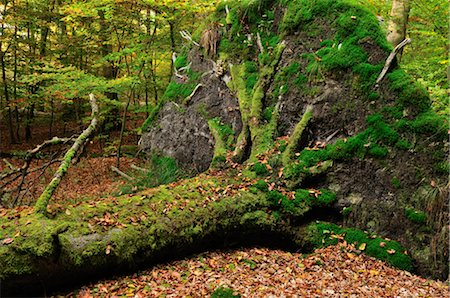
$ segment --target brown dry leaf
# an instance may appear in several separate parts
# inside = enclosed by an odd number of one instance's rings
[[[12,238],[7,238],[3,240],[3,244],[5,245],[10,244],[15,240]]]
[[[364,251],[366,248],[367,243],[366,245],[366,243],[362,243],[359,247],[358,249],[362,251]]]
[[[391,254],[395,254],[396,251],[393,249],[385,251],[388,252],[386,253],[393,255]]]
[[[386,243],[384,242],[380,242],[379,246],[380,244],[380,247],[384,248],[386,245]]]
[[[107,245],[105,253],[108,255],[110,254],[111,250],[111,245]]]

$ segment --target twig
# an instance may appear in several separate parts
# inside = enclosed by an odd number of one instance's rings
[[[137,166],[133,164],[132,163],[130,167],[132,167],[130,168],[143,172],[148,173],[152,172],[150,170],[140,167]]]
[[[180,31],[180,35],[185,39],[191,42],[195,45],[199,47],[200,47],[200,45],[192,39],[192,37],[190,33],[184,30],[182,31]]]
[[[198,84],[190,95],[184,99],[183,103],[186,104],[189,102],[201,86],[202,88],[203,86],[202,84]]]
[[[118,174],[124,178],[130,181],[134,181],[134,178],[128,175],[121,171],[117,168],[114,166],[110,166],[111,170]]]
[[[16,167],[9,162],[9,161],[4,158],[3,161],[10,169],[14,171],[15,169],[16,171]]]
[[[376,84],[378,84],[374,87],[378,87],[378,85],[383,79],[387,73],[394,59],[400,50],[405,46],[411,43],[411,39],[408,38],[404,40],[401,43],[396,46],[390,54],[387,59],[384,67],[382,71],[376,81]]]
[[[264,48],[262,44],[261,37],[258,31],[257,33],[257,44],[259,48],[261,53],[264,53]]]

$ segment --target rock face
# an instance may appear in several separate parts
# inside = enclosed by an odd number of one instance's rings
[[[213,155],[215,142],[208,125],[208,119],[219,118],[224,124],[228,124],[238,135],[242,128],[242,124],[238,100],[227,87],[224,81],[213,73],[208,73],[208,69],[212,69],[212,61],[201,60],[200,51],[191,51],[190,56],[191,61],[195,61],[191,66],[191,70],[205,75],[198,81],[200,85],[187,103],[167,102],[158,113],[157,122],[142,136],[140,145],[146,152],[157,153],[174,158],[182,164],[199,172],[205,171],[209,168]]]
[[[208,169],[215,153],[217,142],[207,121],[216,117],[224,125],[233,128],[234,138],[235,154],[241,143],[246,152],[243,156],[252,164],[258,162],[277,137],[291,136],[308,105],[313,107],[313,115],[296,146],[296,155],[291,164],[281,165],[276,159],[269,170],[277,174],[283,165],[285,180],[276,182],[282,185],[288,180],[296,180],[291,189],[328,189],[336,194],[335,212],[343,214],[341,223],[373,232],[399,241],[406,247],[416,262],[416,270],[421,274],[441,278],[448,277],[448,230],[447,226],[448,212],[445,149],[448,144],[446,126],[430,109],[430,102],[426,91],[395,65],[379,86],[374,83],[391,49],[378,25],[376,18],[362,9],[350,6],[341,1],[322,1],[313,5],[303,5],[305,1],[297,0],[283,6],[276,1],[254,1],[250,3],[230,3],[228,8],[219,7],[215,16],[217,22],[224,24],[219,51],[212,59],[206,58],[196,46],[187,54],[191,70],[187,75],[192,91],[197,83],[203,85],[187,100],[173,98],[163,106],[141,140],[141,148],[150,153],[156,152],[176,158],[182,164],[200,171]],[[306,169],[318,165],[325,160],[333,160],[333,166],[316,175],[307,173]],[[216,66],[220,64],[224,66],[218,72]],[[192,80],[194,73],[202,74]]]

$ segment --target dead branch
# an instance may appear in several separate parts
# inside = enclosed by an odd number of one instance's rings
[[[384,67],[382,71],[376,81],[376,87],[378,87],[378,85],[383,79],[387,73],[394,59],[401,49],[407,45],[411,43],[411,39],[408,38],[404,40],[401,43],[396,46],[390,54],[387,59]]]
[[[11,170],[13,171],[16,170],[16,167],[9,162],[9,161],[4,158],[3,161],[10,169]]]
[[[124,178],[130,181],[134,181],[134,178],[128,175],[121,171],[116,167],[114,166],[112,166],[110,167],[112,171],[113,171]]]
[[[190,95],[184,99],[183,103],[186,104],[190,103],[189,102],[201,86],[202,88],[203,86],[202,84],[198,84]]]
[[[150,170],[140,167],[137,166],[133,164],[132,163],[130,167],[132,167],[130,168],[143,172],[148,173],[152,172]]]
[[[200,42],[200,45],[206,50],[206,54],[209,55],[216,55],[217,53],[217,47],[220,42],[221,37],[218,24],[214,24],[211,29],[207,29],[203,31]]]
[[[92,119],[90,124],[78,137],[70,149],[66,153],[61,164],[50,183],[46,187],[41,195],[38,199],[35,206],[35,212],[42,214],[46,214],[47,207],[50,200],[53,194],[56,190],[62,179],[66,173],[70,165],[71,161],[76,154],[78,150],[86,140],[93,132],[97,128],[98,122],[98,107],[95,96],[91,92],[90,97],[90,102],[92,110]]]
[[[193,40],[191,34],[188,32],[184,30],[182,31],[180,31],[180,35],[185,39],[197,46],[200,47],[200,44],[199,44]]]
[[[264,53],[264,48],[262,44],[261,38],[259,32],[257,34],[257,44],[259,48],[261,53]]]

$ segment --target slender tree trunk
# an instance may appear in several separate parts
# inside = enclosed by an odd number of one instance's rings
[[[27,141],[31,140],[31,123],[34,116],[34,103],[32,103],[29,107],[28,109],[26,121],[25,126],[25,141]]]
[[[394,47],[401,43],[406,37],[406,33],[407,29],[408,19],[411,6],[411,0],[394,0],[392,4],[392,8],[390,14],[390,19],[388,25],[388,32],[387,39]],[[401,57],[402,52],[399,52],[398,57]]]
[[[10,143],[13,144],[17,141],[15,139],[14,132],[12,118],[12,113],[10,100],[9,95],[8,86],[6,76],[6,68],[4,59],[5,53],[6,52],[1,52],[3,53],[0,53],[1,66],[2,74],[2,78],[4,90],[5,101],[8,108],[8,129],[10,137]]]
[[[41,37],[39,49],[39,53],[41,58],[45,56],[46,55],[47,47],[47,41],[49,30],[49,28],[47,27],[45,27],[41,29]]]
[[[169,22],[170,34],[171,48],[172,54],[174,53],[176,49],[175,44],[175,34],[174,30],[175,30],[173,22]],[[172,78],[174,69],[174,63],[173,59],[171,59],[171,63],[170,72],[169,83]]]
[[[116,166],[119,170],[120,168],[120,163],[121,147],[123,139],[124,130],[125,130],[126,121],[126,117],[127,113],[131,100],[132,97],[134,97],[134,95],[130,96],[129,95],[124,111],[122,120],[121,133],[120,131],[119,143],[117,151],[117,157]],[[134,94],[134,90],[133,89],[132,94]]]
[[[50,100],[51,117],[49,127],[49,138],[52,138],[53,134],[53,130],[54,114],[54,106],[53,99]]]
[[[17,102],[17,73],[18,69],[17,64],[18,66],[17,47],[17,34],[18,30],[17,26],[15,26],[14,31],[14,61],[13,82],[13,99],[15,103],[15,115],[16,129],[15,133],[16,141],[20,141],[20,135],[19,133],[20,129],[19,116]]]

